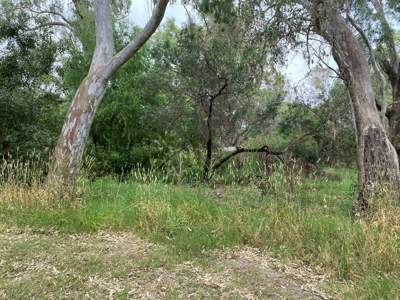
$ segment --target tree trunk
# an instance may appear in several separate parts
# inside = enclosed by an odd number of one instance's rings
[[[313,0],[311,7],[317,33],[327,40],[331,45],[334,58],[338,65],[342,77],[349,91],[355,116],[357,136],[357,150],[358,184],[359,196],[353,207],[353,212],[358,215],[367,210],[371,196],[378,192],[382,192],[388,184],[391,188],[398,190],[400,181],[398,158],[395,150],[388,138],[376,107],[368,63],[354,34],[335,8],[336,1],[327,1]]]
[[[111,0],[96,0],[95,5],[96,37],[96,46],[88,74],[81,83],[75,95],[65,119],[61,134],[54,152],[53,159],[49,172],[48,179],[49,183],[57,181],[65,186],[69,186],[73,185],[81,163],[81,161],[88,138],[90,129],[97,110],[104,95],[108,81],[115,72],[124,64],[137,53],[158,27],[164,15],[169,0],[159,0],[155,6],[151,17],[142,31],[137,35],[135,39],[119,52],[113,56],[113,47],[114,49],[112,23]]]
[[[212,146],[213,138],[212,119],[213,111],[213,107],[214,99],[210,99],[209,102],[208,112],[207,117],[207,136],[206,151],[206,155],[204,165],[203,178],[205,182],[208,182],[210,178],[211,165],[212,159],[212,150],[213,144]]]
[[[392,143],[395,148],[398,155],[400,154],[400,71],[399,60],[396,47],[394,30],[391,27],[387,19],[382,1],[380,0],[373,0],[372,3],[376,11],[377,17],[380,23],[382,32],[383,33],[382,38],[387,50],[387,58],[384,58],[381,62],[384,71],[388,75],[392,90],[392,94],[393,104],[389,120],[390,137]]]
[[[76,93],[66,116],[63,127],[54,152],[54,156],[49,176],[49,180],[54,181],[61,181],[66,185],[72,185],[79,170],[80,165],[85,146],[89,136],[89,132],[95,116],[95,114],[104,95],[106,87],[106,82],[99,74],[101,70],[97,72],[90,72],[82,82],[79,87]]]
[[[211,176],[210,172],[212,172],[212,162],[213,140],[213,115],[214,103],[218,97],[220,97],[228,86],[228,82],[225,82],[215,94],[210,97],[209,97],[208,101],[207,120],[207,135],[206,152],[206,156],[204,164],[203,178],[205,182],[209,181]]]

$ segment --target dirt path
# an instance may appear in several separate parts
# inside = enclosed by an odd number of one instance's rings
[[[324,282],[324,276],[318,276],[307,270],[292,266],[283,265],[279,261],[252,248],[233,249],[211,253],[205,253],[203,258],[193,261],[179,262],[168,254],[167,249],[142,240],[130,233],[111,233],[101,232],[94,234],[69,235],[58,233],[45,234],[26,231],[0,229],[0,298],[9,299],[190,299],[330,299],[320,290]]]

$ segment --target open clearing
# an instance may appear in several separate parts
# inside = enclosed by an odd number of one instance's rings
[[[206,252],[202,258],[188,261],[171,258],[166,248],[147,242],[128,232],[113,233],[109,232],[100,232],[88,234],[67,234],[56,232],[37,232],[30,230],[9,229],[0,227],[0,298],[9,299],[82,299],[302,299],[329,299],[322,287],[326,284],[326,277],[317,275],[309,270],[290,264],[283,264],[278,260],[253,248],[245,247],[221,251]]]

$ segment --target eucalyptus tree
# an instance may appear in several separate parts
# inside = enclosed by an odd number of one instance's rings
[[[342,14],[340,3],[330,0],[301,1],[310,14],[312,28],[315,33],[323,37],[332,46],[332,54],[339,68],[340,76],[346,85],[350,95],[355,118],[357,137],[357,149],[358,183],[359,196],[353,208],[355,214],[360,214],[368,208],[370,197],[388,185],[392,189],[398,190],[400,182],[399,164],[397,154],[387,135],[375,102],[375,98],[368,61],[358,40],[350,25]]]
[[[67,185],[73,184],[81,163],[82,156],[89,136],[89,131],[94,119],[96,112],[105,93],[109,81],[113,74],[137,53],[155,31],[163,18],[169,0],[160,0],[155,4],[152,15],[145,27],[125,48],[114,54],[114,44],[111,0],[95,0],[96,44],[91,63],[88,73],[80,84],[65,118],[64,124],[56,147],[54,152],[54,156],[51,168],[49,172],[49,181],[60,180]]]
[[[57,0],[18,0],[4,3],[13,8],[16,19],[21,15],[26,15],[30,18],[29,22],[30,26],[26,31],[41,32],[48,29],[56,39],[65,41],[70,40],[77,43],[77,47],[87,52],[94,48],[88,73],[81,81],[65,118],[63,127],[54,151],[48,177],[49,181],[60,181],[67,185],[72,184],[80,166],[82,157],[96,111],[105,93],[108,83],[115,72],[137,53],[155,31],[163,18],[169,0],[160,0],[155,2],[152,15],[145,27],[122,49],[118,53],[114,53],[114,44],[113,27],[116,17],[120,17],[119,12],[126,11],[130,4],[130,0],[98,0],[94,1],[80,0],[72,0],[68,2]],[[94,24],[95,32],[91,32],[94,37],[92,46],[90,38],[82,38],[82,34],[91,33],[85,27],[90,27]]]
[[[30,17],[28,13],[19,13],[16,19],[14,8],[8,1],[0,3],[0,117],[0,157],[17,156],[21,157],[33,151],[39,154],[45,155],[46,151],[52,144],[52,139],[57,123],[56,111],[58,110],[61,97],[58,93],[49,87],[56,82],[53,76],[56,58],[59,52],[59,44],[53,37],[48,28],[39,32],[30,30]]]
[[[347,18],[360,35],[361,39],[368,49],[370,61],[372,65],[374,72],[380,80],[380,97],[383,100],[377,101],[378,108],[389,120],[389,130],[390,138],[398,154],[400,154],[400,71],[399,50],[400,44],[396,32],[396,28],[400,15],[400,2],[391,0],[377,0],[365,1],[348,1],[347,6]],[[388,82],[391,89],[391,100],[387,100],[384,93],[386,89],[386,82]]]
[[[203,129],[205,158],[204,163],[204,180],[208,181],[213,171],[221,165],[215,158],[215,153],[218,145],[228,147],[240,147],[247,135],[257,128],[262,127],[261,122],[266,128],[274,117],[274,113],[282,100],[282,90],[273,95],[268,95],[260,90],[262,84],[268,82],[272,88],[274,80],[271,69],[265,63],[270,53],[270,48],[266,40],[261,37],[251,26],[239,18],[230,19],[229,24],[217,23],[214,18],[203,16],[203,24],[195,24],[190,22],[183,28],[175,32],[169,39],[165,39],[163,48],[170,51],[159,51],[162,58],[157,60],[165,61],[167,70],[173,70],[175,78],[172,82],[172,87],[180,94],[190,99],[199,116],[203,121],[200,127]],[[241,148],[241,152],[248,152]]]
[[[253,16],[261,16],[265,21],[260,25],[266,28],[265,34],[268,34],[277,40],[289,40],[298,39],[298,34],[305,32],[308,38],[311,33],[319,35],[330,44],[333,56],[339,68],[339,75],[346,85],[349,92],[354,113],[357,136],[357,149],[358,183],[359,196],[354,205],[354,212],[358,214],[366,210],[371,196],[388,185],[395,190],[399,190],[400,177],[398,157],[395,148],[389,139],[376,104],[376,97],[374,93],[368,61],[358,39],[351,26],[346,20],[345,13],[348,6],[346,1],[326,0],[300,0],[286,1],[252,0],[245,3],[256,3],[253,7]],[[209,1],[203,2],[206,7],[214,10],[215,14],[225,16],[231,13],[234,1]],[[293,28],[292,24],[297,24],[294,30],[283,30]],[[390,1],[393,5],[397,5],[395,1]],[[288,19],[288,12],[292,12]],[[239,5],[244,2],[239,1]]]

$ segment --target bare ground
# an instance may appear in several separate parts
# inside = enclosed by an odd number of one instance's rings
[[[92,234],[69,235],[55,232],[49,233],[34,232],[29,230],[8,229],[0,226],[0,298],[9,299],[331,299],[323,290],[327,281],[326,277],[292,263],[284,264],[270,255],[249,247],[204,253],[204,257],[190,261],[184,261],[171,258],[166,248],[147,242],[130,233],[118,233],[100,232]]]

